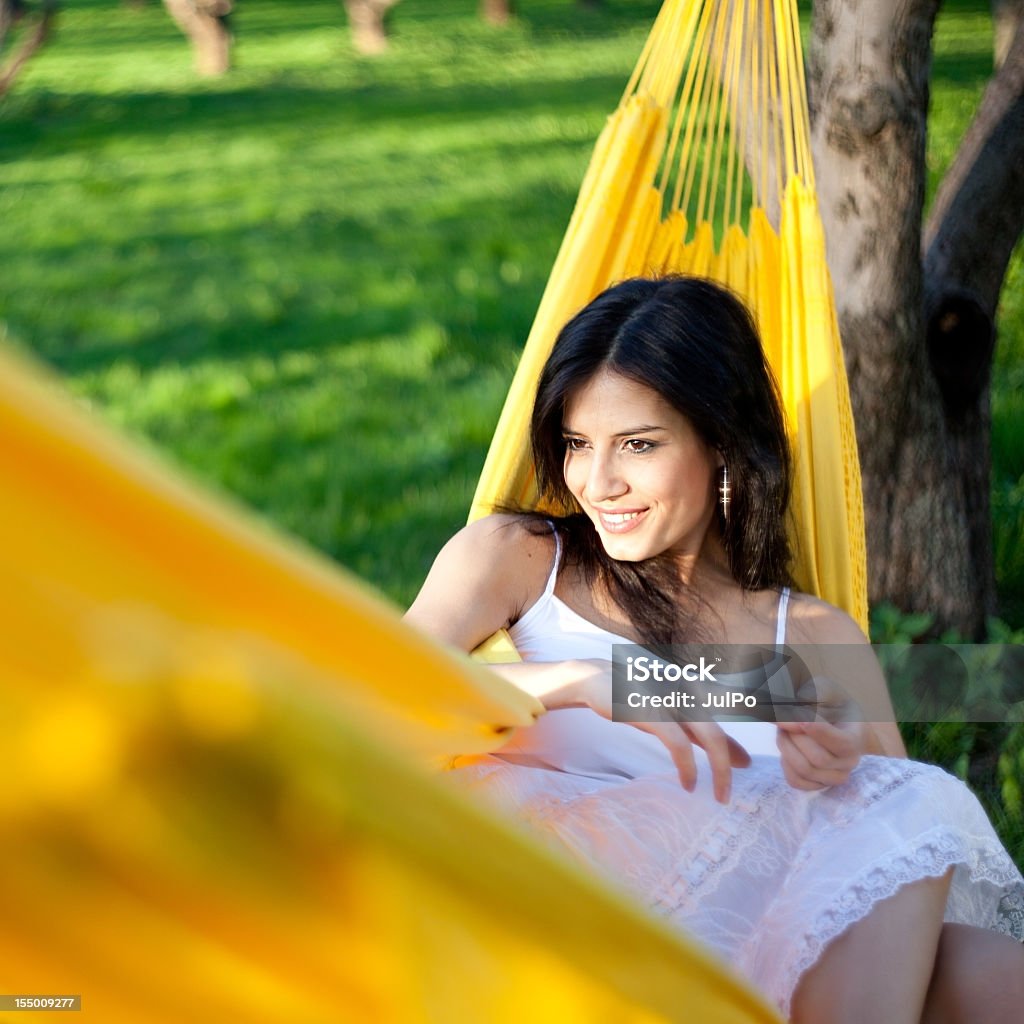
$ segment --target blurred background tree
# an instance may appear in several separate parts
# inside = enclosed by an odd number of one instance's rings
[[[385,22],[385,17],[388,11],[399,0],[343,0],[348,17],[353,45],[356,50],[365,55],[374,55],[384,52],[387,48],[387,32]]]
[[[231,40],[228,18],[233,6],[232,0],[162,0],[170,16],[189,40],[193,48],[195,67],[198,74],[206,76],[221,75],[229,70]]]
[[[29,60],[44,44],[52,33],[58,8],[58,0],[42,0],[34,9],[24,0],[0,0],[0,99],[9,90]],[[15,41],[15,34],[20,29],[20,38]],[[14,45],[13,52],[7,52],[13,41]]]

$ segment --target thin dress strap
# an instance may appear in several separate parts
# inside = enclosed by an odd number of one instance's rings
[[[776,649],[781,649],[785,643],[786,626],[788,605],[790,596],[790,587],[784,587],[781,592],[778,606],[775,645]]]
[[[542,596],[548,597],[553,594],[557,579],[561,556],[561,542],[559,534],[553,522],[549,521],[555,541],[555,554],[553,564]]]

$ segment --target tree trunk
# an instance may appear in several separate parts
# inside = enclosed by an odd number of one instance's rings
[[[503,25],[508,23],[514,12],[512,0],[481,0],[480,7],[481,16],[490,23],[498,25]]]
[[[994,314],[1010,256],[1024,226],[1024,32],[1021,22],[937,195],[923,237],[921,230],[928,81],[935,0],[911,0],[900,8],[884,0],[819,0],[815,7],[809,75],[814,156],[858,434],[868,529],[870,598],[890,601],[902,608],[937,612],[938,625],[978,636],[986,615],[996,611],[990,511],[990,419],[988,383],[995,341]]]
[[[889,600],[901,608],[934,611],[940,623],[976,633],[995,593],[991,573],[978,575],[969,540],[971,519],[979,510],[967,502],[938,383],[932,370],[925,340],[920,246],[925,173],[925,139],[932,36],[937,0],[913,0],[897,6],[886,0],[819,0],[814,12],[809,70],[813,145],[819,193],[857,427],[868,529],[869,597],[874,602]]]
[[[165,7],[172,18],[192,44],[196,69],[199,74],[206,76],[215,76],[229,71],[231,38],[225,18],[232,8],[231,0],[164,0]]]
[[[358,52],[368,56],[377,55],[385,51],[388,45],[385,17],[386,13],[398,0],[343,0],[349,19],[353,45]]]
[[[43,0],[35,24],[27,28],[25,36],[20,46],[6,63],[0,66],[0,98],[7,93],[30,59],[44,44],[52,33],[58,8],[58,0]],[[2,53],[8,34],[17,20],[26,20],[27,16],[24,6],[11,0],[0,0],[0,53]]]

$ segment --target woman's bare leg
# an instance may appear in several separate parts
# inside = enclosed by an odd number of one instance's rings
[[[894,896],[877,904],[869,914],[830,944],[817,964],[802,977],[793,999],[791,1018],[794,1024],[863,1024],[868,1021],[889,1024],[920,1024],[936,958],[951,872],[942,877],[917,881],[900,889]]]
[[[1004,935],[967,925],[947,924],[942,929],[933,977],[926,1000],[922,1024],[1018,1024],[1024,1017],[1024,945]]]

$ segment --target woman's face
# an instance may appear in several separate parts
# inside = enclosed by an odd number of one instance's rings
[[[604,369],[569,399],[562,427],[565,440],[564,475],[567,486],[594,525],[608,555],[620,561],[639,561],[664,553],[696,557],[715,514],[717,470],[723,460],[698,437],[689,420],[649,387]]]

